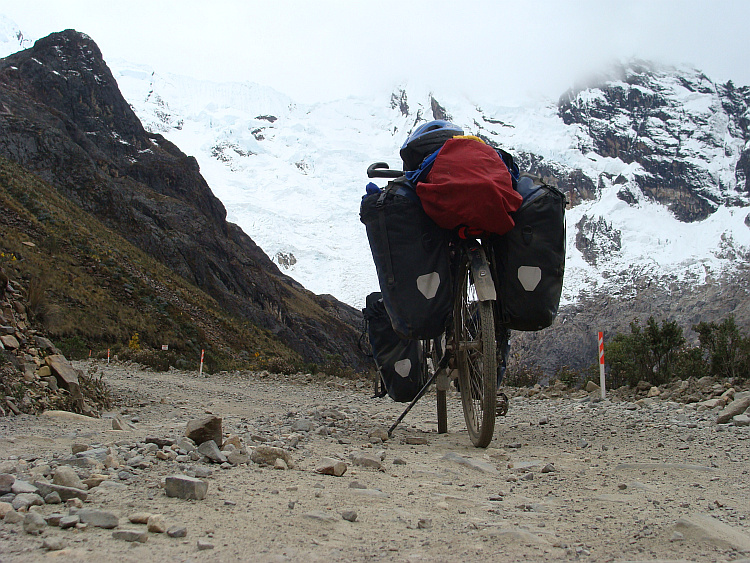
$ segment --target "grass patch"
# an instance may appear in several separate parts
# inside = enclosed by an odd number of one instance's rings
[[[54,188],[10,161],[0,158],[0,237],[0,261],[11,279],[20,281],[26,293],[30,318],[71,359],[106,356],[107,351],[158,369],[173,367],[197,367],[201,349],[206,351],[205,371],[209,373],[230,369],[252,369],[261,357],[283,366],[302,365],[301,358],[269,332],[227,313],[211,297],[146,254],[59,194]],[[161,353],[164,345],[168,346],[168,354]],[[132,338],[137,334],[137,346]]]

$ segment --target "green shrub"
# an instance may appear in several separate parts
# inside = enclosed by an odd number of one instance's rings
[[[722,377],[746,379],[749,375],[750,365],[750,338],[742,336],[732,315],[719,324],[702,322],[692,327],[699,335],[700,347],[706,353],[711,375]]]
[[[522,362],[518,354],[510,356],[503,382],[505,386],[516,387],[532,387],[544,380],[544,372],[537,364],[530,362]]]
[[[56,345],[67,359],[72,360],[82,360],[88,358],[91,347],[80,335],[74,335],[65,338],[59,339]]]
[[[660,328],[652,316],[643,328],[637,320],[631,323],[631,334],[617,334],[605,347],[605,357],[609,366],[609,385],[614,388],[624,385],[635,386],[641,379],[657,385],[665,383],[674,378],[683,379],[711,374],[720,377],[744,379],[750,377],[750,338],[742,335],[732,316],[719,323],[702,322],[692,327],[699,335],[700,347],[688,346],[681,329],[674,321],[663,321]]]

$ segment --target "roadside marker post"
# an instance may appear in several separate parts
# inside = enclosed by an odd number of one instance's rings
[[[110,350],[108,347],[107,354],[107,363],[109,366],[110,360]]]
[[[606,395],[605,370],[604,356],[604,352],[603,331],[598,331],[599,355],[600,380],[601,396],[603,400]]]
[[[199,376],[202,376],[204,359],[204,351],[202,348],[201,352],[200,363],[199,372]]]

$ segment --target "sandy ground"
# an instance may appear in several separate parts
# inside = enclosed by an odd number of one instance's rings
[[[276,469],[251,462],[234,466],[158,459],[146,451],[147,467],[121,475],[122,468],[111,469],[110,485],[91,489],[84,506],[103,509],[120,517],[119,529],[146,530],[143,524],[131,524],[127,518],[137,511],[163,515],[168,524],[186,528],[186,537],[149,532],[145,544],[114,539],[112,531],[91,526],[64,530],[49,525],[39,536],[25,533],[21,523],[0,522],[0,561],[395,561],[750,561],[750,428],[715,424],[716,413],[654,399],[644,405],[568,396],[552,399],[514,397],[507,417],[499,419],[492,445],[484,450],[472,447],[465,430],[458,395],[449,396],[449,434],[437,435],[434,392],[425,396],[388,441],[378,439],[404,407],[387,399],[373,399],[366,383],[254,374],[222,374],[200,377],[194,372],[155,373],[134,366],[96,364],[118,399],[118,407],[97,420],[66,413],[0,418],[0,471],[31,481],[70,455],[73,444],[112,446],[122,459],[142,451],[146,437],[179,439],[189,420],[211,413],[222,417],[225,436],[236,434],[249,449],[262,443],[286,448],[294,461],[292,469]],[[208,495],[201,501],[166,497],[162,484],[166,475],[207,473]],[[339,458],[349,465],[341,477],[315,472],[325,457]],[[64,505],[47,505],[34,509],[43,515],[69,511]],[[127,430],[113,430],[113,417],[119,415],[133,426]],[[354,464],[363,459],[382,459],[382,468]],[[61,549],[42,548],[46,541]]]

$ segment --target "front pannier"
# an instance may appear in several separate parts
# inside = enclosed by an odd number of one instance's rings
[[[425,213],[419,200],[410,183],[404,177],[390,182],[385,189],[365,196],[361,202],[360,219],[364,223],[377,272],[384,305],[395,331],[405,339],[425,339],[438,337],[443,332],[452,307],[452,286],[448,239],[449,233],[437,225]]]

